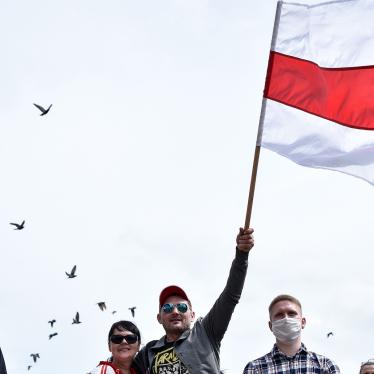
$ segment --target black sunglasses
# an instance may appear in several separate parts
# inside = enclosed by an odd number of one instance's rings
[[[179,312],[182,313],[186,313],[188,309],[188,305],[185,303],[180,303],[174,304],[170,303],[166,303],[161,308],[163,312],[167,314],[171,313],[174,309],[176,307]]]
[[[125,336],[121,335],[113,335],[110,337],[110,341],[115,344],[120,344],[125,340],[127,344],[133,344],[137,342],[138,340],[138,339],[137,335],[133,334],[130,334]]]

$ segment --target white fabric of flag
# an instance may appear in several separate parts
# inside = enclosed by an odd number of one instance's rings
[[[292,78],[285,82],[284,99],[280,88],[280,96],[267,97],[265,92],[259,133],[257,144],[276,152],[304,166],[329,169],[342,172],[365,180],[374,185],[374,96],[366,95],[365,102],[358,97],[351,98],[353,92],[374,92],[374,1],[370,0],[340,0],[308,5],[295,3],[279,2],[278,5],[271,51],[279,58],[292,58],[296,67],[292,72],[285,71]],[[346,112],[341,120],[339,110],[336,119],[325,105],[331,98],[333,102],[341,91],[336,92],[331,85],[317,91],[313,87],[315,77],[309,77],[307,73],[297,70],[300,63],[306,62],[318,75],[320,70],[321,82],[326,76],[334,81],[334,74],[341,74],[344,78],[350,74],[351,78],[347,78],[347,88],[338,105]],[[293,90],[298,96],[297,86],[300,82],[310,88],[313,101],[322,112],[315,114],[308,106],[308,99],[302,107],[293,103]],[[364,115],[364,125],[355,122],[349,112],[357,110],[357,105],[351,105],[350,102],[362,103],[360,118]],[[366,87],[356,87],[356,78],[362,73],[373,77],[373,81],[364,80]],[[267,80],[269,84],[275,84],[269,67]],[[355,91],[348,88],[354,86]]]

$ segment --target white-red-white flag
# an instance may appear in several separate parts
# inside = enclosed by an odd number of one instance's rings
[[[263,111],[257,144],[276,152],[304,166],[335,170],[361,178],[374,185],[374,0],[339,0],[310,5],[282,2],[278,3],[274,32],[264,93]]]

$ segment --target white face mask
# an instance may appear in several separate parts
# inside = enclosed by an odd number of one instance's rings
[[[301,321],[296,318],[286,318],[288,317],[278,320],[272,322],[272,331],[275,336],[279,341],[284,342],[291,342],[295,340],[300,336],[301,332]]]

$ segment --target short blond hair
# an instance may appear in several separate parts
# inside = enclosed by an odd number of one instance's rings
[[[274,305],[280,301],[289,301],[299,306],[299,307],[302,312],[302,307],[300,301],[296,298],[290,295],[286,294],[282,294],[277,296],[271,301],[271,302],[268,309],[269,311],[269,316],[271,313],[272,309]]]

